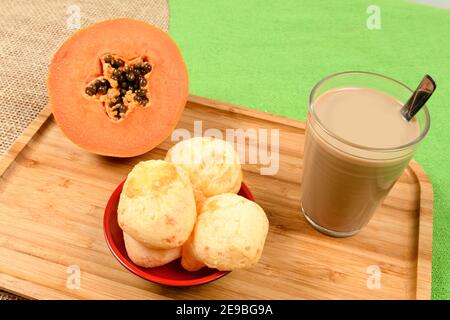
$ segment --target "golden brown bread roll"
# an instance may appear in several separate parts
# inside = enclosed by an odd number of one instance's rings
[[[181,264],[182,266],[185,270],[193,272],[199,270],[207,265],[204,264],[204,263],[199,260],[198,259],[195,255],[192,245],[192,237],[182,246],[181,255],[182,255]]]
[[[171,249],[179,247],[187,240],[195,224],[196,214],[195,201],[192,186],[187,174],[179,166],[160,160],[152,160],[141,162],[135,166],[126,179],[120,198],[118,209],[118,222],[120,227],[133,238],[147,247],[154,249]]]
[[[145,268],[149,268],[161,266],[171,262],[181,256],[181,247],[166,250],[150,249],[146,247],[142,244],[134,239],[130,236],[124,232],[124,240],[127,253],[129,257],[135,264]]]
[[[235,194],[228,193],[215,196],[206,200],[199,215],[191,237],[183,247],[182,254],[182,264],[187,270],[194,271],[201,267],[202,263],[209,267],[221,270],[232,270],[251,267],[256,264],[261,256],[269,226],[268,220],[262,208],[254,202]]]
[[[194,138],[182,141],[173,146],[167,153],[166,157],[166,161],[174,163],[182,167],[189,175],[194,190],[198,211],[200,211],[203,203],[206,198],[219,194],[226,193],[236,193],[240,190],[242,179],[242,172],[239,158],[232,145],[223,140],[210,137],[194,137]]]

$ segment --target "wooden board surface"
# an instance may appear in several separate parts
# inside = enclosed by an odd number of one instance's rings
[[[235,271],[217,281],[201,286],[186,288],[174,288],[162,286],[143,280],[124,269],[111,254],[104,239],[102,227],[103,211],[110,194],[136,163],[142,160],[163,158],[167,149],[173,144],[169,138],[154,150],[140,157],[128,159],[119,159],[97,156],[84,151],[69,141],[61,132],[47,109],[36,119],[6,156],[0,160],[0,288],[29,298],[46,299],[308,299],[430,299],[431,289],[432,187],[426,175],[413,160],[367,227],[354,237],[341,239],[327,237],[314,230],[301,215],[299,205],[305,123],[198,97],[191,96],[178,127],[193,130],[194,121],[201,120],[203,129],[215,128],[223,131],[228,128],[280,130],[280,164],[278,173],[274,176],[260,175],[261,164],[244,164],[244,180],[268,215],[270,229],[263,255],[258,265],[250,270]],[[80,289],[71,288],[66,285],[70,272],[69,266],[79,266],[81,273]],[[372,273],[377,267],[379,271],[380,289],[370,287]]]

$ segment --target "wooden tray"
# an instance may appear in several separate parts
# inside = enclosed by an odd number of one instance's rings
[[[105,242],[102,227],[103,210],[112,191],[139,160],[163,158],[172,143],[169,139],[149,153],[137,158],[119,159],[97,156],[84,151],[69,141],[58,128],[49,110],[45,109],[20,138],[8,154],[0,160],[0,287],[26,297],[41,299],[111,299],[127,298],[136,299],[309,299],[429,299],[431,283],[432,187],[426,175],[413,160],[367,227],[355,237],[340,239],[327,237],[314,230],[301,214],[299,205],[305,123],[193,96],[192,95],[178,127],[193,130],[193,120],[202,120],[203,130],[210,128],[280,129],[280,169],[276,176],[263,176],[259,174],[260,165],[244,165],[244,179],[252,191],[258,203],[265,209],[270,221],[270,230],[262,258],[257,266],[250,270],[233,272],[219,280],[202,286],[183,288],[165,287],[143,280],[127,271],[114,259]],[[71,271],[66,268],[75,265],[80,266],[81,281],[79,290],[65,286]],[[370,286],[372,267],[381,270],[379,290]]]

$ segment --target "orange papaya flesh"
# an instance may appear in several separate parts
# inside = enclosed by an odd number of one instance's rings
[[[53,57],[49,71],[48,86],[50,103],[55,120],[68,138],[81,147],[96,154],[120,157],[129,157],[142,154],[154,148],[169,136],[175,127],[184,109],[188,96],[188,78],[186,66],[176,45],[166,33],[146,23],[130,19],[116,19],[98,23],[77,32],[62,45]]]

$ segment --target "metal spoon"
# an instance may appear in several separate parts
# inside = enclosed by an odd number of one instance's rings
[[[425,104],[436,89],[436,85],[433,79],[429,75],[425,75],[417,88],[409,99],[406,103],[401,109],[400,111],[405,120],[410,121],[414,116]]]

